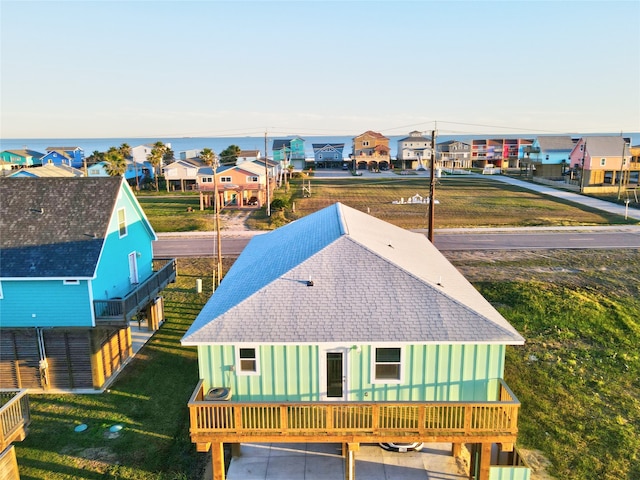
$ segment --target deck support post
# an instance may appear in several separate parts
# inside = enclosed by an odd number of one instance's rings
[[[343,454],[345,457],[345,480],[355,480],[355,452],[359,450],[359,443],[343,443]]]
[[[241,455],[241,444],[239,443],[232,443],[231,446],[231,453],[232,457],[240,457]]]
[[[490,476],[491,453],[492,449],[492,443],[482,443],[481,445],[480,466],[478,480],[489,480]]]
[[[212,480],[225,480],[225,470],[224,457],[223,442],[212,442],[211,446],[212,462]]]
[[[455,459],[456,458],[461,456],[462,444],[463,443],[454,443],[456,442],[452,443],[452,455]]]

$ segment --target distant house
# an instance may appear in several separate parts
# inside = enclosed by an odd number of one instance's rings
[[[437,150],[439,157],[440,167],[448,169],[455,169],[459,168],[466,169],[471,168],[472,165],[470,152],[471,148],[470,144],[455,140],[442,142],[437,144]]]
[[[182,191],[195,188],[197,184],[198,169],[204,166],[204,163],[198,159],[190,159],[186,160],[179,160],[169,164],[164,167],[164,174],[167,185],[167,190],[174,190],[177,186]]]
[[[236,165],[239,165],[245,162],[252,162],[261,159],[261,154],[260,150],[241,150],[238,154],[236,161]]]
[[[344,165],[348,165],[344,161],[343,155],[344,147],[344,143],[323,143],[319,144],[312,144],[314,155],[314,166],[317,168],[340,168]]]
[[[301,170],[305,168],[305,150],[304,139],[297,137],[289,139],[274,139],[272,145],[273,161],[281,163],[283,169],[287,169],[288,165],[293,165],[295,169]]]
[[[533,143],[533,139],[513,138],[491,138],[487,139],[475,139],[471,141],[471,157],[473,167],[482,168],[490,164],[503,170],[510,168],[518,168],[520,159],[524,157],[526,151]]]
[[[57,166],[64,165],[78,169],[83,168],[85,156],[82,148],[76,146],[64,147],[46,147],[46,153],[42,159],[42,164],[52,164]]]
[[[175,280],[175,260],[154,260],[152,246],[156,236],[132,191],[122,177],[81,178],[8,178],[0,181],[0,308],[2,316],[0,328],[0,388],[23,388],[51,391],[91,391],[104,389],[132,355],[131,323],[146,319],[150,330],[156,330],[164,315],[160,293],[168,283]]]
[[[42,166],[30,168],[24,168],[16,171],[9,176],[13,178],[19,178],[28,177],[32,178],[55,177],[80,177],[84,176],[84,171],[70,167],[65,164],[60,165],[56,165],[49,163]]]
[[[390,156],[389,139],[378,132],[366,131],[367,132],[353,138],[352,145],[352,159],[357,169],[369,169],[373,170],[389,168],[390,164]]]
[[[640,173],[640,163],[631,162],[630,141],[620,136],[590,136],[580,138],[572,150],[569,156],[570,165],[583,192],[614,192],[625,186],[637,187]]]
[[[245,162],[240,165],[224,165],[217,168],[214,179],[213,166],[199,167],[197,175],[197,185],[200,195],[200,206],[201,210],[209,206],[213,206],[213,195],[217,187],[220,208],[231,207],[247,207],[258,208],[266,203],[266,175],[264,169],[254,162]]]
[[[42,158],[44,154],[33,150],[25,149],[19,150],[5,150],[0,153],[0,160],[7,162],[12,165],[12,169],[17,169],[26,167],[41,166],[42,164]]]
[[[338,203],[263,235],[254,236],[183,337],[182,345],[197,347],[199,380],[189,403],[191,439],[200,451],[212,450],[214,479],[223,471],[222,444],[245,442],[330,442],[346,445],[346,472],[353,470],[352,452],[362,443],[395,442],[452,442],[454,455],[463,443],[479,444],[472,462],[475,479],[489,480],[492,451],[512,451],[517,437],[519,402],[503,379],[507,345],[522,345],[525,340],[423,235],[410,232]]]
[[[569,166],[569,156],[576,143],[570,136],[540,136],[533,140],[531,147],[525,150],[525,156],[528,157],[528,162],[534,166],[536,176],[545,177],[561,177]]]
[[[432,143],[431,138],[427,138],[419,131],[411,131],[409,136],[398,140],[397,155],[397,159],[398,167],[402,169],[421,169],[430,168],[432,153]]]
[[[134,165],[139,171],[146,172],[146,176],[151,179],[155,177],[155,169],[148,159],[154,147],[154,144],[143,144],[131,148],[131,158],[134,163]],[[158,167],[158,171],[161,171],[165,164],[163,159]],[[166,142],[165,146],[170,149],[172,144]]]

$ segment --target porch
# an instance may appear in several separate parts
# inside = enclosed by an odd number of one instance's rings
[[[4,451],[12,442],[25,440],[27,433],[27,429],[30,423],[30,416],[29,403],[26,389],[13,390],[15,389],[0,390],[0,452]]]
[[[463,443],[480,444],[480,471],[478,480],[488,480],[492,445],[499,444],[502,452],[512,451],[517,437],[517,422],[520,403],[504,381],[500,380],[496,400],[484,402],[293,402],[271,403],[224,401],[205,401],[202,380],[197,386],[189,402],[191,440],[200,452],[212,451],[213,480],[225,479],[223,443],[336,443],[344,445],[345,479],[355,479],[355,454],[363,443],[400,442],[451,443],[454,456],[459,454]]]
[[[177,272],[176,259],[154,259],[154,265],[162,265],[159,269],[155,271],[148,279],[138,285],[124,297],[105,300],[93,300],[96,323],[99,326],[110,326],[123,327],[127,326],[134,316],[151,304],[160,292],[170,283],[175,282]]]

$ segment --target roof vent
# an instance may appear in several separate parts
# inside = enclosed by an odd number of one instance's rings
[[[314,283],[312,279],[310,277],[309,279],[306,283],[307,286],[310,287],[314,286]]]

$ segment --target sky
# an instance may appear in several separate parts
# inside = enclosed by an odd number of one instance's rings
[[[640,123],[640,1],[391,1],[206,1],[0,1],[0,138],[84,138],[213,136],[292,135],[355,135],[371,129],[390,136],[435,129],[442,134],[639,132]]]

